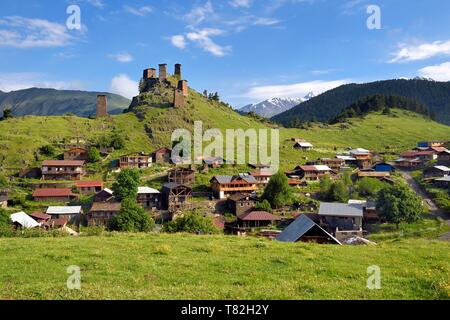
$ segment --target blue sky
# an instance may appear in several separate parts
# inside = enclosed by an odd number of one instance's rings
[[[167,63],[171,72],[174,63],[183,63],[184,76],[196,90],[218,91],[223,99],[236,107],[274,97],[302,97],[311,91],[317,94],[346,82],[363,82],[394,78],[425,76],[441,81],[450,81],[450,1],[444,0],[417,1],[399,0],[238,0],[161,1],[139,0],[124,1],[114,0],[69,0],[65,1],[43,0],[5,0],[0,2],[0,90],[7,91],[35,86],[98,91],[110,91],[130,97],[137,92],[137,84],[144,68],[155,67],[160,63]],[[81,11],[81,30],[69,30],[66,25],[68,5],[78,5]],[[377,5],[381,11],[381,29],[368,29],[368,5]]]

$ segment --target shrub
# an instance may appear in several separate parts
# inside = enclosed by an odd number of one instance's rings
[[[218,232],[217,228],[214,225],[212,219],[204,216],[198,212],[194,211],[185,214],[185,215],[174,220],[164,225],[163,230],[164,232],[173,233],[179,232],[196,233],[202,233],[209,234]]]
[[[292,204],[292,190],[288,183],[288,179],[284,173],[280,171],[274,175],[273,175],[265,189],[262,198],[266,200],[270,203],[272,208],[278,208],[282,206]]]
[[[137,204],[135,199],[128,199],[123,199],[120,213],[116,216],[111,219],[109,228],[116,231],[135,232],[148,232],[154,229],[155,224],[153,220],[149,216],[144,209]]]

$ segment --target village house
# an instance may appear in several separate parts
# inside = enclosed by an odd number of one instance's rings
[[[184,168],[180,167],[182,168],[174,168],[168,171],[168,182],[171,183],[175,183],[187,185],[193,185],[195,181],[195,171],[189,168]]]
[[[10,216],[10,219],[15,227],[16,228],[21,228],[30,229],[40,227],[41,224],[39,223],[24,212],[17,212],[19,213],[15,213]]]
[[[121,156],[119,162],[119,166],[122,170],[127,168],[132,169],[145,169],[151,167],[152,163],[152,158],[148,155],[144,154],[146,153],[140,152],[142,153],[134,153],[126,155]]]
[[[400,158],[394,161],[399,168],[405,169],[412,170],[420,167],[424,165],[423,161],[417,158],[411,159]]]
[[[442,141],[424,141],[422,142],[418,142],[417,147],[420,148],[438,147],[442,147],[444,146],[446,142]]]
[[[93,200],[95,202],[109,202],[113,200],[114,200],[114,198],[113,191],[108,188],[104,188],[104,189],[95,194]]]
[[[371,168],[372,164],[372,153],[368,150],[361,148],[356,148],[358,149],[353,149],[349,151],[349,153],[351,157],[356,159],[356,164],[360,169],[364,169]]]
[[[345,165],[345,161],[344,159],[336,158],[322,158],[320,161],[320,163],[327,166],[332,170],[336,172],[339,172]]]
[[[87,216],[89,226],[106,226],[111,218],[119,214],[121,209],[121,204],[117,202],[94,202]]]
[[[357,179],[360,180],[364,178],[372,178],[377,179],[383,182],[387,182],[392,184],[395,182],[391,179],[391,175],[390,172],[385,172],[367,171],[361,171],[357,172]]]
[[[76,188],[80,193],[84,195],[88,195],[95,194],[103,190],[103,185],[104,185],[102,181],[81,181],[76,183]]]
[[[281,221],[281,218],[265,211],[252,211],[237,216],[237,224],[239,228],[244,228],[246,229],[266,227],[271,225],[277,221]]]
[[[387,172],[391,173],[395,171],[395,167],[390,164],[385,162],[378,162],[373,165],[372,168],[375,172]]]
[[[257,180],[253,176],[246,174],[241,174],[234,176],[217,176],[213,177],[210,181],[214,197],[218,199],[224,199],[228,197],[233,194],[240,193],[246,194],[250,194],[254,193],[258,189],[257,184]]]
[[[401,156],[402,158],[410,160],[417,159],[421,160],[423,162],[431,161],[437,159],[437,154],[433,151],[408,151],[401,154]]]
[[[37,221],[37,222],[42,224],[47,223],[48,223],[51,218],[51,216],[41,212],[34,212],[28,215]]]
[[[311,150],[313,149],[313,145],[311,143],[307,142],[298,142],[294,144],[294,149],[305,151]]]
[[[191,207],[192,191],[191,187],[175,183],[166,183],[162,189],[162,209],[167,211],[174,212],[178,210],[190,209]]]
[[[293,171],[285,173],[290,177],[298,177],[306,181],[318,181],[324,177],[326,175],[330,175],[332,171],[331,168],[325,165],[306,165],[302,166],[297,166]]]
[[[157,190],[149,187],[139,187],[138,190],[137,199],[137,203],[140,205],[145,209],[158,209],[160,208],[161,200],[161,195],[160,191]]]
[[[257,182],[258,187],[263,188],[269,183],[270,179],[273,175],[272,171],[268,170],[258,170],[258,171],[250,173],[249,174],[254,177]]]
[[[450,151],[448,150],[444,151],[443,151],[437,154],[437,163],[438,165],[449,166],[450,168]]]
[[[220,168],[225,162],[223,158],[221,157],[207,157],[203,159],[203,164],[211,168]]]
[[[64,202],[66,203],[78,198],[78,195],[73,193],[71,189],[67,188],[38,188],[40,189],[35,189],[32,195],[34,201],[41,202]]]
[[[51,220],[61,219],[65,219],[66,220],[70,223],[74,222],[77,218],[79,218],[83,211],[81,206],[51,206],[47,209],[46,213],[52,217]]]
[[[446,177],[439,178],[434,180],[435,185],[440,188],[445,188],[450,189],[450,176],[444,176]]]
[[[80,160],[87,161],[88,156],[88,152],[86,148],[80,147],[74,147],[64,152],[64,160]]]
[[[423,173],[424,178],[439,178],[443,177],[448,176],[450,175],[450,168],[445,166],[437,165],[438,166],[433,166],[425,169]]]
[[[339,159],[343,160],[345,163],[345,165],[357,165],[357,159],[349,155],[336,155],[336,158]]]
[[[363,223],[379,222],[380,220],[378,213],[376,209],[376,204],[374,201],[362,200],[349,200],[348,203],[350,205],[358,205],[362,207],[363,211]]]
[[[323,244],[337,244],[341,245],[341,243],[333,236],[307,216],[302,214],[298,217],[283,230],[276,238],[277,241],[286,242],[309,242]]]
[[[322,202],[320,205],[319,212],[318,214],[321,216],[323,225],[331,232],[335,233],[335,230],[344,230],[348,231],[355,230],[361,230],[363,225],[363,207],[359,204],[333,203]]]
[[[41,172],[42,170],[42,180],[80,180],[85,174],[85,161],[79,160],[47,160],[42,163]]]
[[[253,210],[258,201],[258,199],[257,198],[247,194],[236,193],[228,197],[227,202],[228,208],[231,212],[232,213],[237,216],[242,214],[247,213]]]
[[[4,208],[3,209],[8,207],[8,190],[0,190],[0,208]]]
[[[169,164],[171,163],[171,159],[172,151],[170,148],[164,147],[154,151],[151,155],[152,159],[154,163],[163,164]]]

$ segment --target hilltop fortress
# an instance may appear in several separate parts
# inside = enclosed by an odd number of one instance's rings
[[[167,69],[167,64],[159,64],[159,71],[157,76],[157,70],[154,68],[145,69],[143,72],[143,77],[141,81],[140,88],[140,93],[152,92],[157,86],[162,85],[168,88],[173,88],[173,108],[179,108],[185,106],[185,98],[188,97],[188,81],[182,79],[182,64],[175,64],[174,68],[174,72],[173,76],[178,80],[177,86],[173,86],[171,82],[168,79],[169,75]]]

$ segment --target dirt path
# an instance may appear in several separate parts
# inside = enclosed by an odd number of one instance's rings
[[[410,172],[401,170],[400,172],[406,181],[410,186],[423,200],[429,208],[430,214],[436,217],[439,217],[446,221],[446,222],[450,227],[450,215],[446,212],[438,207],[423,188],[419,185],[411,175]],[[447,232],[439,237],[440,240],[450,241],[450,232]]]

